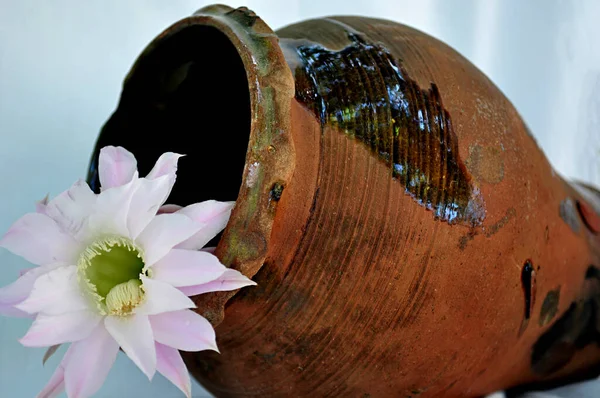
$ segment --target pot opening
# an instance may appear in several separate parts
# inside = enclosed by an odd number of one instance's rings
[[[167,202],[183,206],[210,199],[233,201],[237,199],[242,180],[251,125],[251,102],[248,82],[244,65],[236,49],[229,39],[218,29],[210,26],[194,25],[170,32],[155,41],[141,56],[125,81],[119,106],[101,132],[92,161],[88,181],[94,190],[100,190],[96,169],[99,148],[108,145],[123,146],[137,157],[140,176],[146,175],[162,153],[170,151],[187,155],[179,160],[178,179]]]

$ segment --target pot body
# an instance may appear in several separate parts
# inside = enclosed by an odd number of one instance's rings
[[[276,109],[273,118],[255,117],[252,131],[236,210],[216,252],[225,263],[251,276],[258,285],[228,296],[199,297],[199,310],[215,323],[221,354],[205,352],[184,355],[191,371],[208,390],[218,396],[478,396],[507,387],[568,377],[598,364],[600,281],[599,193],[591,188],[565,182],[552,169],[512,105],[487,77],[450,47],[414,29],[390,21],[353,17],[334,17],[307,21],[273,32],[251,12],[221,6],[204,9],[175,27],[214,24],[230,37],[240,31],[268,38],[268,56],[257,55],[256,64],[277,64],[269,72],[247,73],[250,91],[272,92]],[[105,130],[98,144],[120,144],[118,136]],[[235,44],[248,70],[249,63],[243,41]],[[278,131],[261,139],[261,131],[276,123]],[[248,205],[255,189],[259,190],[255,207]],[[252,112],[262,105],[258,95],[252,102]],[[146,51],[156,51],[160,38]]]

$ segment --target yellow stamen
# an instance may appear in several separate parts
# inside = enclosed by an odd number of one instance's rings
[[[96,306],[101,315],[128,315],[138,305],[143,301],[144,293],[140,287],[142,283],[139,276],[146,273],[142,250],[130,239],[122,237],[108,236],[98,240],[87,247],[81,254],[78,261],[78,277],[82,286]],[[112,297],[109,304],[109,295]]]
[[[111,289],[106,298],[106,305],[109,315],[125,316],[129,315],[144,299],[144,294],[141,287],[141,281],[133,279],[117,285]]]

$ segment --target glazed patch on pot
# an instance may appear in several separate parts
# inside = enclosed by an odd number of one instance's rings
[[[450,114],[444,109],[438,87],[432,83],[430,88],[422,89],[396,62],[386,49],[378,45],[367,43],[358,34],[349,34],[350,44],[339,51],[331,50],[310,42],[298,43],[293,49],[299,57],[295,72],[296,78],[296,99],[316,114],[323,126],[333,127],[362,142],[375,154],[390,167],[392,177],[404,185],[407,192],[422,205],[433,211],[435,217],[449,222],[467,222],[474,225],[480,224],[485,214],[478,191],[474,189],[469,175],[458,154],[457,137],[453,129]]]

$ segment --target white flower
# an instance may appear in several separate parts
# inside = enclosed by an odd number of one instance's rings
[[[179,154],[164,153],[146,178],[139,178],[135,157],[123,148],[105,147],[100,151],[99,173],[102,192],[95,195],[84,181],[80,181],[51,201],[45,200],[37,204],[37,212],[28,214],[17,221],[0,241],[1,246],[37,265],[23,274],[15,283],[0,289],[0,314],[26,316],[35,315],[35,321],[20,343],[27,346],[38,347],[72,343],[55,373],[39,396],[53,396],[65,389],[69,397],[91,396],[101,387],[120,349],[151,379],[157,369],[189,397],[191,390],[189,375],[178,351],[217,350],[214,330],[208,321],[191,310],[195,306],[188,296],[214,291],[232,290],[255,284],[237,271],[225,267],[211,252],[199,250],[226,226],[233,204],[209,201],[178,209],[170,208],[171,213],[157,214],[169,195],[175,181]]]

